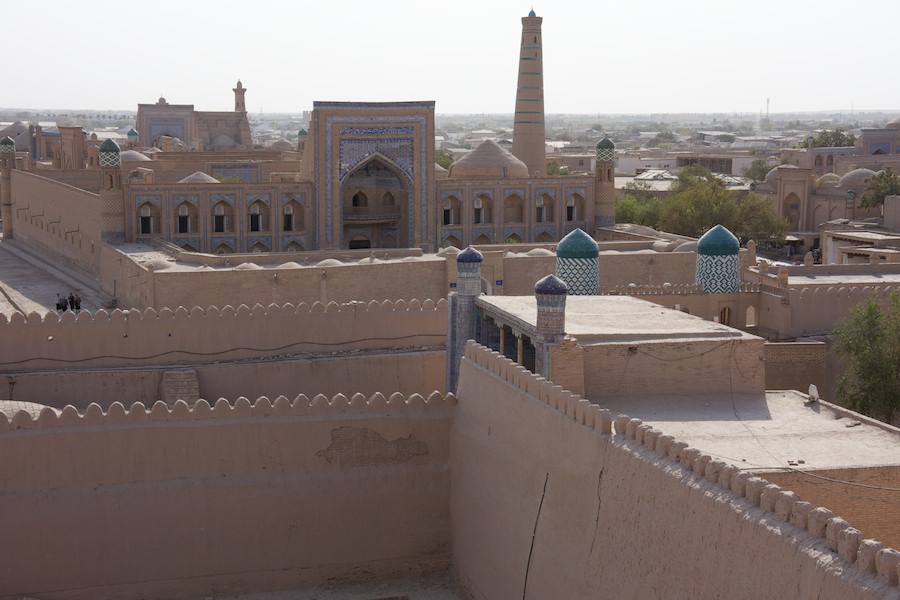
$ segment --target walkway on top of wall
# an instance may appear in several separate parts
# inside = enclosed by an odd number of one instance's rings
[[[105,300],[97,289],[96,285],[92,285],[83,275],[74,273],[64,267],[50,265],[41,258],[26,251],[13,240],[9,241],[0,239],[0,313],[10,316],[17,311],[27,314],[34,312],[44,314],[55,311],[57,294],[77,293],[82,299],[81,305],[83,310],[95,311],[105,306]]]

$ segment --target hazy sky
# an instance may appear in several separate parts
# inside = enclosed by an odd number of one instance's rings
[[[239,77],[247,89],[247,107],[252,112],[296,112],[311,108],[313,100],[435,100],[437,113],[509,113],[513,112],[521,21],[532,4],[493,0],[332,0],[306,1],[158,0],[151,2],[92,3],[55,0],[4,2],[0,8],[0,25],[6,50],[0,106],[26,108],[136,109],[138,103],[154,103],[161,94],[171,103],[193,103],[198,110],[232,110],[234,85]],[[752,0],[685,1],[633,0],[544,0],[533,7],[543,17],[545,110],[549,113],[765,112],[768,97],[772,113],[792,111],[900,109],[900,77],[898,71],[900,0]]]

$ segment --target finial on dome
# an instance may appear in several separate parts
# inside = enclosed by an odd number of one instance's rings
[[[532,7],[528,15],[530,17],[535,17],[537,16],[533,8],[534,7]]]

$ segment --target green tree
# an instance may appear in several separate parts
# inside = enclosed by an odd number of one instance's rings
[[[625,196],[617,201],[615,210],[617,223],[630,223],[658,228],[662,202],[651,190],[647,184],[640,182],[633,182],[626,185],[627,192]]]
[[[659,219],[659,228],[672,233],[694,237],[698,237],[717,224],[721,224],[741,239],[782,240],[788,228],[787,222],[775,215],[765,197],[754,193],[747,193],[741,196],[730,190],[707,170],[697,165],[681,169],[679,179],[673,187],[672,197],[662,204]]]
[[[454,156],[449,151],[442,149],[437,149],[435,152],[435,162],[442,167],[448,170],[450,166],[454,161]]]
[[[753,159],[751,165],[744,169],[743,174],[746,177],[751,179],[756,182],[763,181],[768,173],[773,167],[769,163],[767,159],[761,158]]]
[[[893,195],[900,195],[900,179],[891,167],[887,167],[874,176],[868,178],[865,182],[865,188],[859,202],[860,207],[867,208],[882,207],[886,196]]]
[[[900,294],[893,292],[885,310],[872,298],[856,307],[850,316],[837,324],[834,331],[834,346],[836,353],[847,361],[847,368],[837,385],[838,401],[849,408],[887,422],[893,422],[895,416],[900,415]]]
[[[837,128],[833,131],[825,130],[813,138],[811,143],[812,147],[845,147],[854,146],[856,142],[856,136],[853,134],[848,134],[841,128]]]

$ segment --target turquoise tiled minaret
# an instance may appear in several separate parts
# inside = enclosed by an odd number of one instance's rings
[[[599,247],[596,241],[580,228],[574,230],[565,236],[559,243],[556,250],[557,259],[556,270],[556,275],[568,285],[568,295],[597,295],[599,285]]]
[[[721,225],[717,225],[708,231],[699,239],[697,249],[696,276],[696,283],[708,293],[735,293],[739,291],[741,282],[739,257],[740,245],[736,237],[727,229]]]

